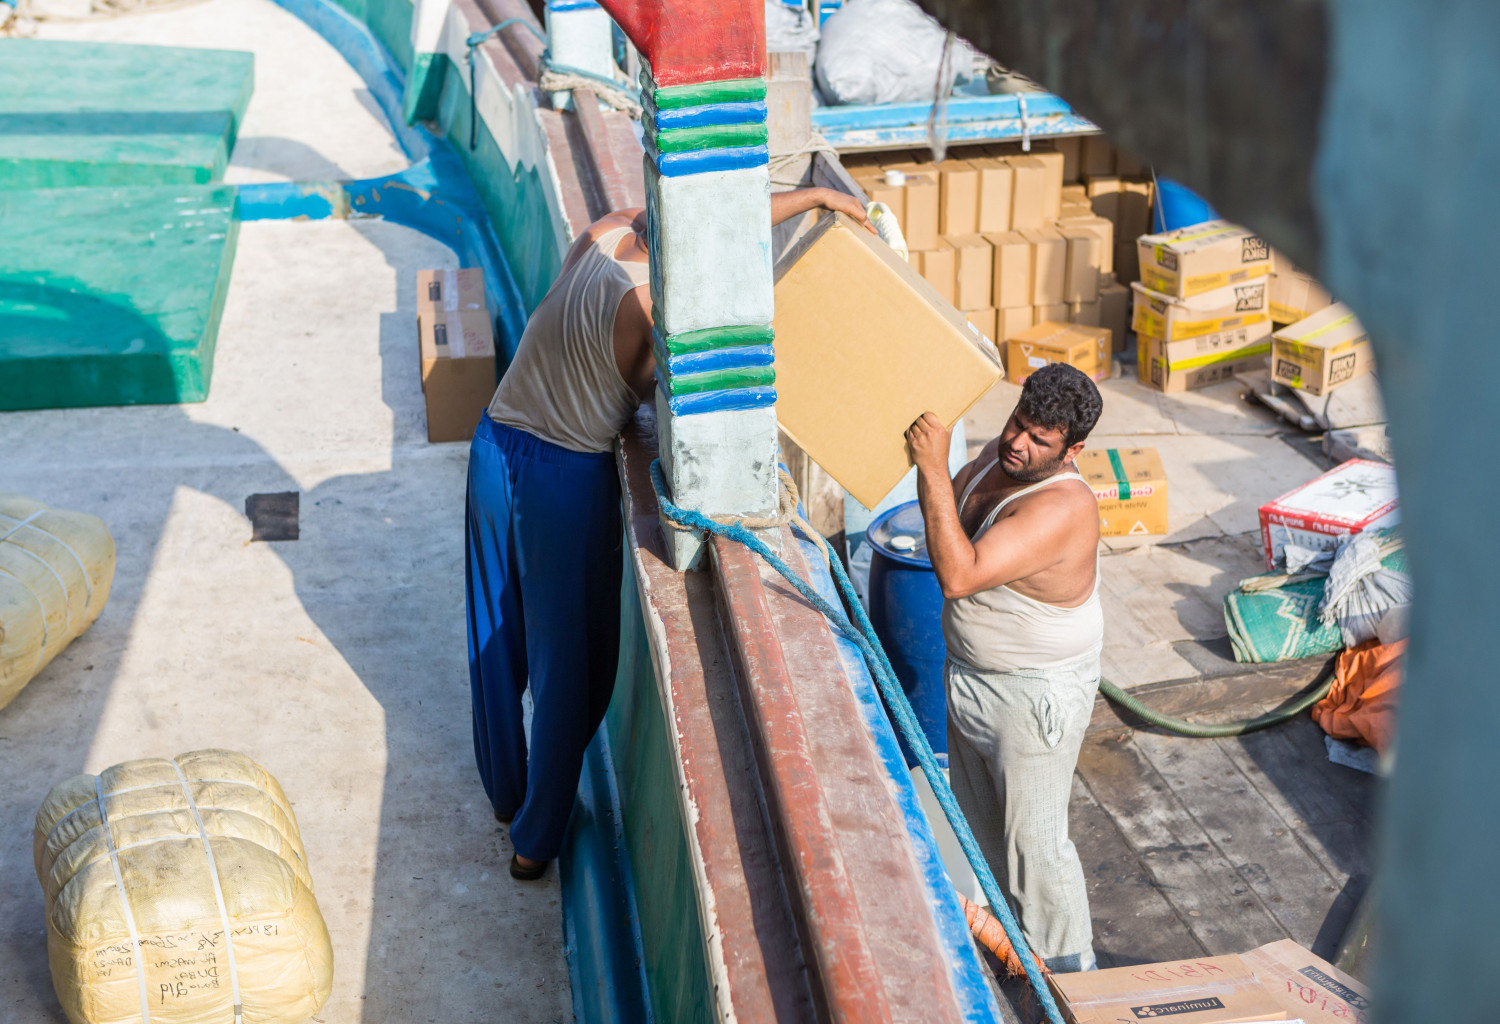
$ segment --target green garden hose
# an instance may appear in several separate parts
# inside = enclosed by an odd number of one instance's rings
[[[1109,700],[1149,724],[1189,737],[1210,738],[1239,736],[1283,723],[1303,713],[1327,695],[1333,682],[1333,662],[1331,661],[1319,682],[1307,693],[1287,707],[1246,720],[1221,724],[1205,724],[1190,722],[1155,711],[1106,679],[1100,678],[1100,691]]]

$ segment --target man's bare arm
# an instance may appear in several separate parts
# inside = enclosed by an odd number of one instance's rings
[[[812,209],[820,207],[845,213],[870,230],[874,231],[861,204],[852,196],[830,188],[815,187],[771,194],[771,217],[773,226]]]

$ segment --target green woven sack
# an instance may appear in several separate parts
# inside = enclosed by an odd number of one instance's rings
[[[1287,577],[1282,573],[1269,573],[1245,580],[1225,597],[1225,621],[1236,661],[1243,663],[1264,663],[1331,654],[1344,649],[1342,634],[1336,623],[1325,625],[1320,621],[1319,612],[1327,579],[1326,575]],[[1382,565],[1389,570],[1408,573],[1405,547],[1397,546],[1382,558]],[[1286,579],[1286,583],[1276,587],[1273,581],[1279,578]]]

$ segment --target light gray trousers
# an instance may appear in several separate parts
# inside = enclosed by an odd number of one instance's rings
[[[1017,673],[980,672],[949,657],[945,669],[951,785],[981,849],[1002,890],[1010,897],[1023,933],[1035,952],[1045,959],[1081,954],[1086,965],[1092,962],[1092,932],[1085,879],[1076,849],[1067,833],[1071,782],[1097,691],[1100,672],[1098,651],[1060,667]]]

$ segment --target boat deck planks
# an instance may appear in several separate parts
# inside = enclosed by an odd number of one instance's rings
[[[1331,958],[1369,874],[1370,807],[1377,780],[1327,761],[1321,731],[1306,717],[1266,732],[1230,739],[1196,739],[1149,731],[1093,735],[1085,744],[1075,780],[1071,829],[1088,877],[1100,966],[1118,966],[1176,958],[1240,952],[1287,936]]]

